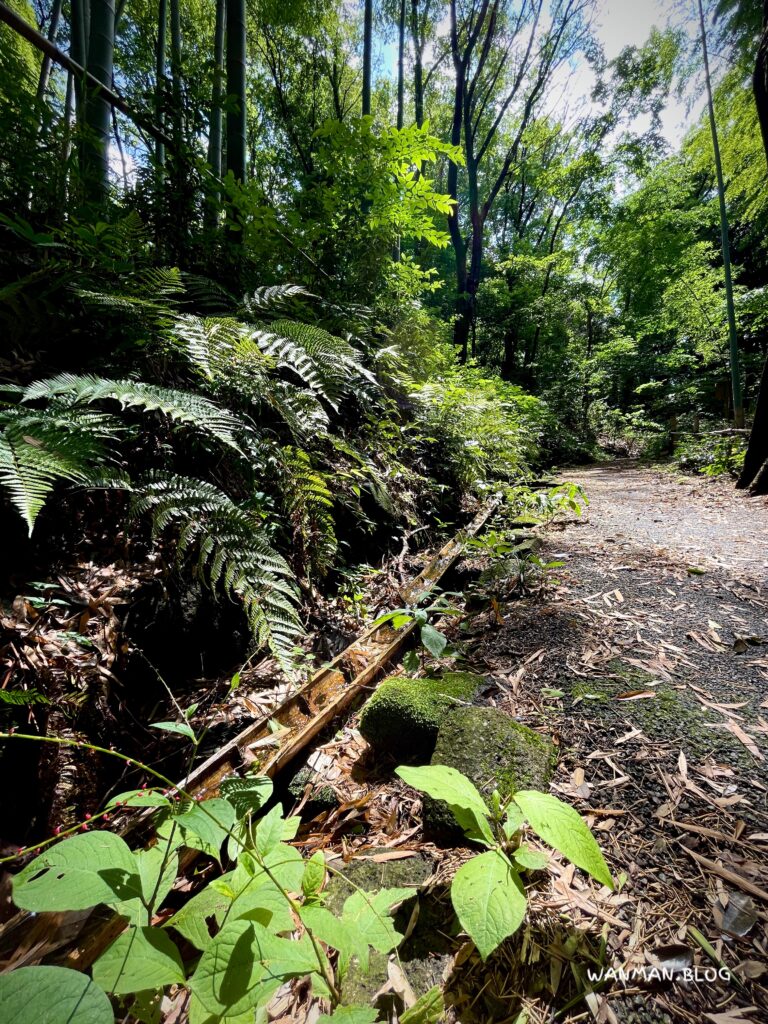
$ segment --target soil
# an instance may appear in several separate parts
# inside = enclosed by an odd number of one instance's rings
[[[572,892],[573,876],[552,883],[560,898],[542,900],[589,933],[604,928],[608,963],[630,969],[682,954],[703,969],[718,958],[732,971],[731,981],[678,981],[657,992],[614,981],[593,994],[596,1019],[632,1021],[768,1020],[768,856],[768,501],[739,494],[727,483],[673,475],[627,462],[585,468],[564,476],[582,485],[591,502],[581,518],[551,526],[544,534],[543,560],[562,562],[539,592],[503,607],[501,619],[489,612],[468,656],[473,669],[492,673],[498,684],[497,704],[528,725],[553,735],[562,752],[552,789],[588,817],[623,886],[606,904],[587,891]]]

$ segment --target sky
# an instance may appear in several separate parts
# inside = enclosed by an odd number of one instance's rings
[[[600,0],[596,17],[596,33],[605,50],[608,60],[614,59],[625,45],[640,46],[646,41],[652,28],[656,27],[662,30],[670,25],[683,27],[693,39],[698,35],[698,27],[695,0],[688,0],[688,4],[682,5],[671,0]],[[687,130],[698,119],[704,106],[704,98],[700,97],[691,103],[689,99],[676,99],[672,97],[662,116],[662,133],[668,142],[676,148]],[[685,12],[686,5],[689,9],[689,16]]]

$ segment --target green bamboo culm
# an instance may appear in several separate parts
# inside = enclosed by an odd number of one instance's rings
[[[109,146],[111,123],[111,105],[101,90],[96,87],[88,87],[85,105],[85,118],[86,136],[83,143],[83,176],[87,199],[96,202],[103,202],[107,196],[109,184]],[[109,90],[112,86],[114,48],[115,10],[114,0],[90,0],[89,11],[90,30],[88,40],[87,69]]]
[[[745,423],[741,383],[740,360],[736,325],[730,252],[729,231],[722,166],[711,82],[706,31],[702,0],[698,0],[698,5],[710,129],[714,154],[720,214],[721,236],[729,338],[730,368],[734,423],[736,427],[743,428]]]
[[[230,100],[227,111],[226,123],[227,139],[227,170],[231,171],[236,181],[242,182],[246,181],[246,154],[247,144],[246,115],[246,9],[245,0],[227,0],[226,13],[226,65],[227,93]]]

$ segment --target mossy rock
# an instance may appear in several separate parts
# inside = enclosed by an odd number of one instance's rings
[[[310,819],[323,812],[335,809],[339,803],[339,797],[335,790],[329,785],[314,785],[307,801],[302,810],[302,816],[305,820]],[[288,792],[294,803],[303,800],[306,786],[314,782],[315,772],[306,764],[296,774],[287,787]]]
[[[459,702],[471,701],[484,681],[482,676],[466,672],[447,672],[438,678],[413,678],[401,676],[384,679],[362,710],[359,729],[362,735],[377,750],[388,753],[399,762],[426,763],[433,752],[440,724],[447,712]]]
[[[486,707],[456,708],[446,716],[440,727],[431,764],[452,766],[469,778],[487,799],[496,788],[504,800],[520,789],[535,789],[547,791],[555,761],[555,749],[549,741],[526,726],[515,721],[498,709]],[[462,836],[446,803],[424,796],[423,817],[425,833],[434,838],[453,841]]]
[[[358,857],[349,862],[340,873],[332,877],[326,891],[326,907],[336,915],[341,915],[345,901],[358,887],[368,892],[384,888],[413,887],[414,899],[434,870],[434,861],[429,855],[419,854],[402,860],[375,862],[371,855]],[[423,905],[414,932],[399,951],[402,967],[417,997],[423,995],[439,982],[448,957],[451,942],[435,931],[434,913],[425,913]],[[342,984],[342,1003],[346,1005],[375,1005],[383,1019],[391,1019],[394,1011],[401,1013],[404,1008],[397,997],[389,990],[377,997],[380,989],[385,986],[388,979],[388,956],[371,949],[369,971],[363,972],[354,957]],[[409,899],[394,914],[394,923],[398,931],[404,934],[414,910],[414,901]],[[450,927],[453,914],[447,897],[448,917],[444,914],[438,919],[442,930]],[[435,901],[427,895],[427,906]]]

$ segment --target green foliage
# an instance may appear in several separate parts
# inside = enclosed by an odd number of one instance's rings
[[[191,549],[198,551],[198,568],[205,572],[212,586],[219,586],[234,599],[242,603],[256,641],[274,652],[286,669],[290,669],[292,651],[301,629],[296,611],[298,596],[288,564],[274,549],[263,530],[261,519],[245,506],[239,506],[217,487],[204,481],[165,473],[152,478],[134,489],[133,507],[136,514],[149,512],[152,516],[155,533],[160,533],[171,527],[177,528],[177,554],[180,559]]]
[[[732,436],[720,437],[705,434],[701,435],[690,435],[677,442],[674,451],[674,458],[681,469],[698,473],[712,477],[727,475],[737,478],[741,472],[746,451],[746,440],[744,436]]]
[[[534,791],[518,791],[513,794],[508,807],[502,808],[498,792],[494,793],[490,811],[476,786],[455,769],[441,764],[419,768],[399,767],[396,772],[408,784],[438,800],[445,801],[467,838],[490,849],[462,865],[455,876],[451,888],[451,898],[461,925],[475,943],[484,960],[523,923],[527,902],[519,870],[538,870],[544,865],[535,852],[520,847],[520,830],[525,821],[533,832],[553,848],[604,885],[613,888],[611,876],[599,847],[587,825],[575,810],[554,796]]]
[[[269,780],[254,778],[224,782],[222,798],[178,806],[166,800],[157,807],[158,843],[149,849],[132,853],[122,839],[107,832],[89,832],[60,841],[28,865],[13,881],[13,898],[18,907],[37,910],[79,910],[105,903],[130,922],[93,965],[93,981],[78,972],[48,967],[22,968],[0,979],[0,1005],[4,1020],[83,1024],[105,1024],[113,1018],[106,992],[137,1012],[139,1003],[157,999],[168,986],[184,986],[191,995],[193,1018],[224,1022],[266,1006],[279,987],[292,978],[306,978],[316,993],[339,1003],[338,979],[343,978],[353,955],[367,971],[370,947],[387,954],[401,942],[390,913],[413,892],[405,888],[351,893],[337,917],[325,908],[322,889],[328,871],[321,851],[305,863],[297,850],[284,842],[295,834],[297,819],[285,819],[278,805],[259,819],[256,815],[270,788]],[[150,924],[168,896],[178,869],[178,850],[187,845],[217,859],[223,844],[235,866],[209,881],[163,927]],[[412,1021],[436,1021],[442,1002],[434,990],[413,1009]],[[371,1011],[342,1007],[332,1017],[341,1020],[371,1020]],[[185,963],[175,933],[198,948],[202,956]],[[332,949],[339,955],[335,986],[328,958]]]

